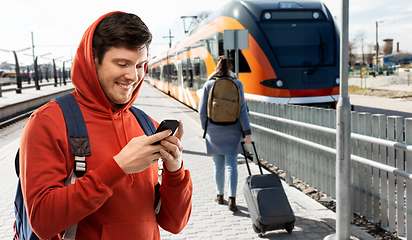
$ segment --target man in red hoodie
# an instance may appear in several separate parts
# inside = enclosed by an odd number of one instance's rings
[[[152,36],[145,24],[136,15],[119,12],[113,12],[100,17],[86,31],[78,48],[72,67],[72,79],[75,89],[72,93],[78,102],[87,126],[92,151],[91,156],[87,157],[87,173],[73,184],[65,186],[65,181],[73,170],[74,157],[71,152],[64,119],[61,109],[56,102],[52,101],[35,111],[26,123],[21,140],[20,161],[21,184],[30,223],[35,233],[42,239],[62,239],[65,230],[77,223],[76,239],[146,239],[160,239],[159,226],[173,233],[178,233],[187,225],[191,211],[192,182],[189,171],[184,169],[182,158],[183,148],[181,142],[183,131],[181,123],[175,136],[169,136],[169,130],[147,137],[129,108],[134,102],[143,81],[148,60],[148,49]],[[161,206],[159,213],[154,212],[155,187],[158,182],[158,169],[157,162],[160,157],[165,163],[160,190]],[[161,139],[161,145],[151,145]]]

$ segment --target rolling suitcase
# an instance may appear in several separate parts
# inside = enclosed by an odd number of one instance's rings
[[[258,163],[261,175],[252,175],[250,169],[246,156],[246,152],[244,146],[244,142],[242,142],[242,146],[249,175],[244,186],[244,194],[245,198],[253,225],[252,225],[255,232],[263,235],[267,231],[282,229],[286,229],[287,233],[291,233],[294,227],[295,217],[281,183],[280,177],[276,174],[263,174],[259,160]],[[254,142],[252,142],[256,158],[259,159]]]

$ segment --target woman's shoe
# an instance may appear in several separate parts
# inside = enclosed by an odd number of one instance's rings
[[[238,209],[236,205],[236,202],[235,197],[229,197],[228,202],[228,207],[230,211],[236,212]]]
[[[219,204],[223,204],[224,202],[223,198],[223,194],[221,195],[217,194],[216,199],[215,197],[215,201]]]

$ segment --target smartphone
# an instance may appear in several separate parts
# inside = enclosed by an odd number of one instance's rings
[[[169,135],[174,135],[174,134],[177,129],[179,125],[179,121],[172,119],[164,119],[160,124],[155,133],[161,132],[165,130],[169,129],[173,132]],[[155,141],[154,145],[156,144],[160,144],[160,141],[156,142]]]

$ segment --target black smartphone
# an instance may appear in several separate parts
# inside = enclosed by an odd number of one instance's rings
[[[169,129],[173,132],[169,135],[173,136],[178,127],[180,123],[179,122],[179,121],[172,119],[164,119],[160,124],[155,133],[161,132],[165,130]],[[153,144],[160,144],[160,141],[156,142]]]

